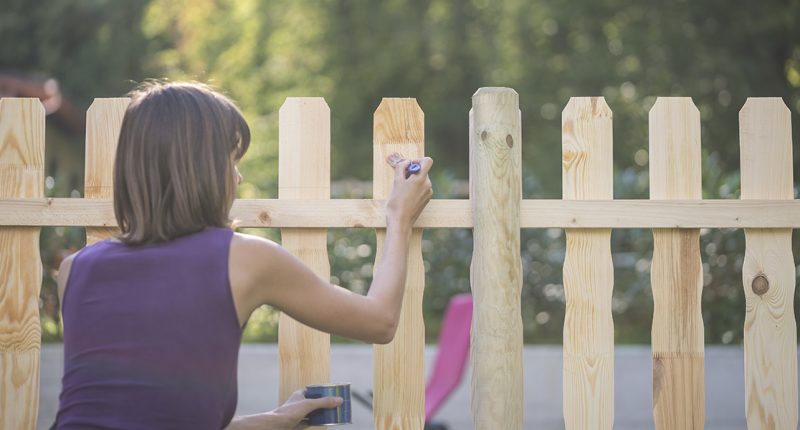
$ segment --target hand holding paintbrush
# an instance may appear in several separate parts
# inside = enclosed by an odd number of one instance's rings
[[[421,164],[415,161],[410,161],[406,168],[405,175],[406,178],[410,177],[411,175],[419,173],[422,169]],[[400,154],[395,152],[391,154],[387,157],[387,162],[394,167],[406,161],[408,161]]]
[[[407,159],[398,153],[391,153],[386,160],[395,170],[395,178],[393,187],[387,203],[387,218],[391,219],[396,217],[398,221],[412,225],[432,196],[432,188],[428,173],[433,163],[432,159],[428,157],[417,159]]]

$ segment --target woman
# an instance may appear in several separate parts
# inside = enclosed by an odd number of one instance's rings
[[[63,318],[65,362],[57,424],[58,429],[96,428],[101,429],[286,429],[305,428],[302,420],[311,410],[339,405],[341,398],[305,399],[299,390],[282,407],[262,414],[233,418],[236,405],[236,366],[242,328],[254,310],[267,303],[301,322],[322,331],[372,343],[390,343],[397,327],[404,289],[408,246],[412,225],[433,194],[427,174],[433,162],[430,158],[414,160],[423,166],[419,175],[405,175],[410,161],[394,156],[387,160],[395,169],[394,187],[387,203],[387,237],[367,296],[356,295],[319,277],[276,243],[259,237],[232,232],[227,216],[242,178],[236,166],[250,144],[250,129],[236,106],[224,96],[203,85],[191,83],[148,84],[135,92],[122,122],[114,169],[114,210],[121,232],[117,238],[97,242],[64,260],[58,276]]]

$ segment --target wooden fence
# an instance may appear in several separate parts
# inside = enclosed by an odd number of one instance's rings
[[[749,98],[740,113],[741,200],[703,200],[701,194],[700,113],[689,98],[658,98],[649,116],[650,200],[613,200],[612,113],[603,98],[572,98],[562,113],[563,200],[523,200],[521,192],[521,122],[517,92],[506,88],[482,88],[473,96],[470,114],[470,200],[432,200],[417,222],[411,242],[408,279],[400,324],[393,343],[374,347],[374,413],[376,429],[422,429],[424,424],[424,331],[422,309],[424,282],[421,246],[422,228],[473,228],[474,240],[471,279],[475,307],[472,334],[472,412],[477,430],[522,429],[523,416],[520,228],[565,227],[567,246],[564,268],[566,315],[564,326],[564,416],[567,429],[611,429],[614,417],[614,332],[611,303],[614,276],[609,238],[613,228],[652,228],[655,241],[651,273],[654,304],[652,335],[654,417],[657,429],[698,429],[704,426],[704,343],[701,310],[702,271],[698,228],[745,228],[746,252],[742,276],[746,301],[744,334],[746,414],[749,429],[795,429],[798,421],[796,324],[793,308],[795,273],[791,244],[792,229],[800,227],[800,203],[793,199],[792,148],[789,111],[780,98]],[[3,429],[34,428],[38,406],[40,337],[39,296],[42,274],[38,235],[41,226],[86,226],[89,243],[108,236],[114,227],[111,169],[117,135],[128,99],[96,99],[87,116],[85,198],[44,198],[44,111],[37,99],[4,99],[0,103],[0,388],[0,421]],[[231,211],[244,227],[281,227],[283,244],[324,278],[331,276],[326,247],[326,228],[355,227],[376,228],[379,250],[385,234],[384,200],[390,191],[392,171],[382,160],[393,150],[415,158],[424,154],[424,114],[414,99],[384,99],[374,114],[374,200],[330,200],[330,111],[322,98],[288,98],[280,111],[279,199],[239,199]],[[329,381],[329,336],[282,316],[279,325],[280,398],[307,384]]]

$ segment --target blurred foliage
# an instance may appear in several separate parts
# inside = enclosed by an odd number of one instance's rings
[[[480,86],[509,86],[520,94],[524,140],[523,191],[525,198],[560,198],[560,112],[571,96],[604,95],[614,113],[615,198],[648,198],[647,118],[656,96],[691,96],[702,117],[703,198],[737,198],[739,194],[737,113],[748,96],[781,96],[793,112],[795,148],[800,139],[800,0],[741,2],[668,0],[654,3],[630,0],[499,1],[479,0],[382,1],[352,0],[144,0],[123,2],[107,0],[5,0],[0,20],[0,69],[58,78],[65,93],[86,107],[92,97],[119,96],[146,77],[202,80],[224,89],[242,106],[254,130],[255,142],[241,166],[246,182],[240,189],[240,197],[277,197],[277,111],[286,96],[324,96],[332,111],[333,179],[371,179],[371,115],[382,97],[416,97],[426,114],[427,152],[437,160],[433,180],[438,197],[459,197],[456,184],[467,179],[468,143],[467,115],[471,94]],[[525,280],[522,311],[527,342],[560,342],[564,311],[562,276],[564,237],[560,229],[523,231],[522,245]],[[703,306],[707,343],[741,342],[744,308],[740,273],[745,242],[741,230],[704,230],[701,239],[705,278]],[[647,229],[614,230],[612,241],[615,268],[614,315],[618,342],[649,342],[653,298],[648,283],[653,236]],[[472,245],[469,230],[427,230],[424,247],[427,275],[425,310],[430,342],[435,338],[443,309],[450,295],[469,290],[469,267]],[[362,229],[330,231],[329,247],[335,281],[362,293],[370,283],[375,233]],[[48,127],[48,175],[55,180],[47,195],[80,195],[82,170],[51,157],[59,144],[78,154],[82,152],[82,136],[53,141]],[[62,249],[81,247],[80,230],[46,230],[42,237],[44,261],[51,275]],[[264,308],[249,322],[246,340],[275,339],[274,313]],[[51,277],[43,290],[43,315],[54,320]],[[793,151],[796,172],[800,151]],[[800,249],[795,235],[795,256]],[[334,197],[350,197],[346,191]]]
[[[141,59],[148,56],[148,42],[141,29],[143,12],[149,2],[142,0],[112,1],[106,0],[3,0],[0,16],[0,69],[31,73],[40,73],[57,78],[64,93],[87,108],[92,98],[119,96],[130,89],[132,80],[140,80],[144,75]]]

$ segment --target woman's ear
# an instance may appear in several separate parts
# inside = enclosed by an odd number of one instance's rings
[[[242,183],[243,179],[243,177],[240,172],[238,168],[238,165],[235,164],[234,167],[234,172],[236,181],[236,185],[240,185]]]

